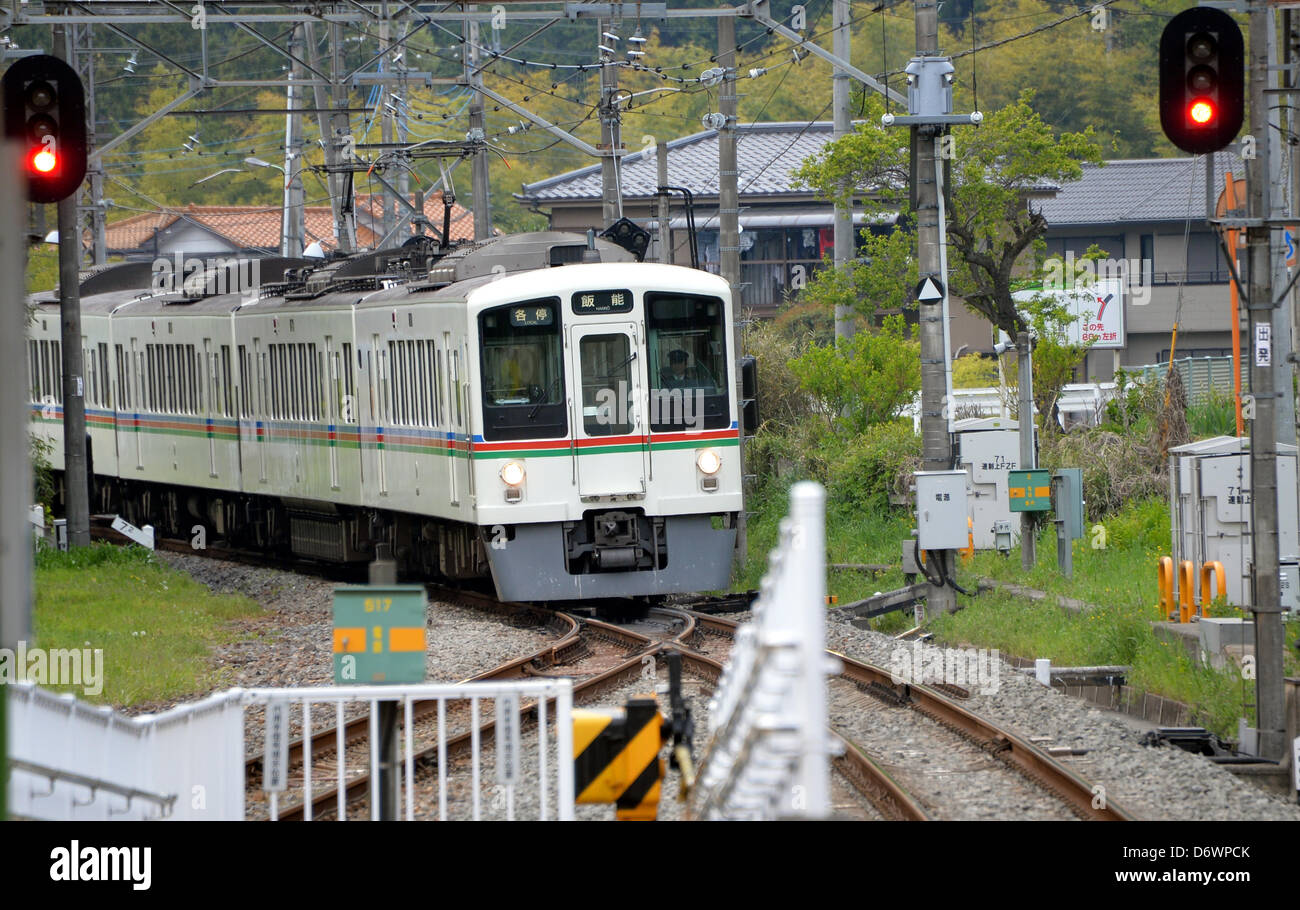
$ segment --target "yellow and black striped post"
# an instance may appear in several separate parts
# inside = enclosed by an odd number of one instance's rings
[[[654,820],[657,816],[664,766],[659,756],[663,743],[663,719],[654,698],[632,698],[623,709],[599,710],[574,710],[573,717],[575,779],[574,790],[578,804],[615,803],[617,820]]]

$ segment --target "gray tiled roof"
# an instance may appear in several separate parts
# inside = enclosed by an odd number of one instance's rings
[[[1101,166],[1084,165],[1082,180],[1064,184],[1055,196],[1042,202],[1039,208],[1053,227],[1107,223],[1165,221],[1181,221],[1189,217],[1202,221],[1206,216],[1204,155],[1194,158],[1113,160]],[[1231,171],[1237,179],[1245,177],[1245,162],[1232,152],[1223,151],[1215,155],[1215,194],[1221,193],[1225,171]]]
[[[740,193],[746,197],[795,193],[810,194],[807,189],[794,189],[793,173],[805,159],[831,141],[833,128],[830,122],[797,123],[739,124],[737,152]],[[671,184],[688,188],[697,197],[718,196],[718,131],[708,130],[668,142]],[[599,200],[601,196],[600,164],[597,164],[524,186],[520,198],[541,203],[574,200]],[[656,156],[638,150],[623,157],[619,166],[624,199],[650,198],[655,194],[658,185]]]

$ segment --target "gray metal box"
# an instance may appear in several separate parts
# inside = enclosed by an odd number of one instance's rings
[[[970,506],[973,523],[974,546],[978,550],[993,550],[999,547],[997,526],[999,522],[1007,522],[1011,528],[1012,544],[1018,539],[1020,523],[1010,512],[1007,488],[1007,471],[1020,468],[1018,421],[996,417],[961,419],[953,425],[959,464],[970,473]]]
[[[1170,449],[1171,533],[1175,565],[1185,559],[1194,563],[1196,582],[1199,586],[1200,567],[1207,561],[1220,561],[1224,566],[1227,601],[1241,607],[1253,601],[1252,574],[1251,510],[1252,491],[1249,440],[1222,436]],[[1300,555],[1300,524],[1297,520],[1296,463],[1295,446],[1279,444],[1277,462],[1277,483],[1280,557],[1283,564],[1295,562]],[[1195,599],[1201,601],[1199,590]]]
[[[1064,523],[1066,535],[1069,539],[1081,539],[1084,535],[1084,506],[1082,484],[1082,470],[1077,468],[1061,468],[1054,473],[1054,508],[1056,520]]]
[[[917,495],[916,504],[920,549],[930,551],[964,549],[969,543],[967,484],[968,476],[966,470],[949,471],[915,472]]]

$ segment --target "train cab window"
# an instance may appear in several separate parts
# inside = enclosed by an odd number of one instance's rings
[[[724,304],[720,298],[668,293],[647,293],[646,298],[648,337],[651,430],[655,432],[725,428],[730,426]]]
[[[567,435],[559,298],[547,298],[493,308],[479,314],[484,440],[552,438]],[[456,397],[451,409],[460,425],[459,374],[458,351],[449,353],[451,372],[449,394]]]

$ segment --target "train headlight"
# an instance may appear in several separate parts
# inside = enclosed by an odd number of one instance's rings
[[[524,468],[522,464],[516,461],[509,461],[500,469],[500,476],[504,483],[512,487],[517,487],[523,482],[525,475]]]
[[[720,468],[721,462],[720,456],[716,450],[710,448],[700,451],[697,456],[697,466],[702,473],[712,476],[717,473]]]

